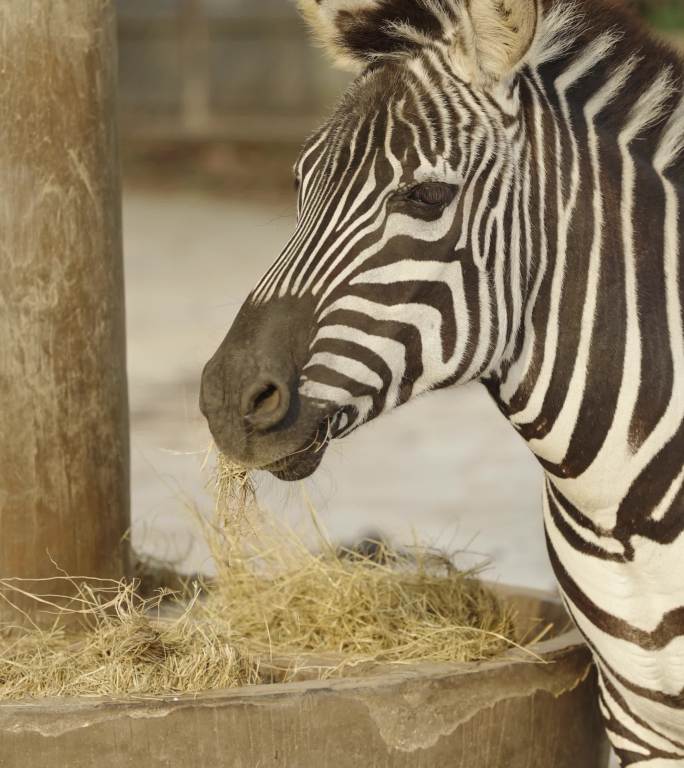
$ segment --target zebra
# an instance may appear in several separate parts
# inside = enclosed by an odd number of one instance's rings
[[[548,549],[564,603],[593,652],[599,675],[599,706],[609,738],[623,766],[684,766],[684,271],[684,64],[674,52],[650,37],[638,20],[609,0],[298,0],[302,14],[334,61],[357,76],[330,119],[308,140],[296,165],[297,225],[292,238],[248,298],[223,343],[204,369],[200,403],[219,449],[243,465],[265,469],[284,480],[304,478],[316,470],[330,441],[430,390],[479,380],[536,456],[544,469],[544,517]]]

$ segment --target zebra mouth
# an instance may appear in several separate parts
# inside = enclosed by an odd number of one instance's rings
[[[358,414],[354,406],[346,406],[328,414],[319,424],[315,432],[302,448],[284,457],[260,468],[271,473],[279,480],[290,481],[302,480],[313,474],[321,463],[329,444],[332,440],[344,437],[352,431],[351,426],[356,427],[355,421]]]
[[[314,473],[320,464],[325,452],[325,446],[316,452],[304,452],[291,455],[263,468],[282,481],[292,482],[305,479]]]
[[[301,449],[278,460],[262,468],[274,475],[277,479],[291,482],[305,479],[314,473],[319,466],[325,454],[328,444],[332,438],[331,429],[331,420],[327,417],[318,427],[315,433]]]

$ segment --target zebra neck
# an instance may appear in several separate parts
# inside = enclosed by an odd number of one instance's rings
[[[529,275],[517,343],[513,353],[487,383],[497,403],[539,459],[555,489],[579,512],[601,521],[619,518],[631,493],[643,513],[655,510],[669,494],[677,499],[682,485],[682,458],[684,454],[684,288],[681,251],[684,236],[684,90],[681,65],[674,56],[658,56],[659,48],[642,36],[629,45],[615,26],[601,30],[577,36],[564,55],[529,70],[520,77],[520,97],[527,143],[523,173],[531,181],[521,203]]]

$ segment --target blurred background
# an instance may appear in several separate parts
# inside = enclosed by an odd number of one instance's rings
[[[197,405],[201,368],[222,340],[244,298],[285,243],[295,223],[291,169],[303,140],[329,111],[348,82],[310,42],[290,0],[119,0],[120,68],[120,112],[124,177],[124,238],[126,266],[132,437],[134,546],[143,552],[174,561],[187,572],[208,566],[208,556],[195,536],[189,506],[208,511],[213,503],[205,487],[211,472],[201,469],[211,440]],[[489,576],[506,582],[552,589],[553,579],[544,549],[541,513],[541,473],[525,447],[478,385],[425,396],[331,447],[318,474],[304,484],[284,485],[267,476],[258,479],[260,496],[267,507],[296,526],[307,518],[309,500],[334,539],[347,542],[378,532],[399,544],[418,540],[454,551],[470,551],[461,560],[490,559]],[[684,38],[683,0],[634,0],[633,4],[678,45]]]

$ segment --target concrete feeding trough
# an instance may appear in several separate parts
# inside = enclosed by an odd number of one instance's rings
[[[522,621],[540,618],[557,626],[556,635],[532,647],[545,663],[539,663],[520,651],[510,651],[494,661],[466,664],[368,665],[341,679],[310,681],[304,664],[298,681],[177,697],[122,699],[60,699],[0,705],[0,764],[5,768],[35,765],[108,768],[190,766],[218,768],[266,768],[281,766],[324,768],[356,768],[360,766],[434,768],[606,768],[608,751],[598,713],[594,670],[589,653],[576,630],[570,628],[561,605],[549,596],[529,591],[499,588],[515,605]]]

